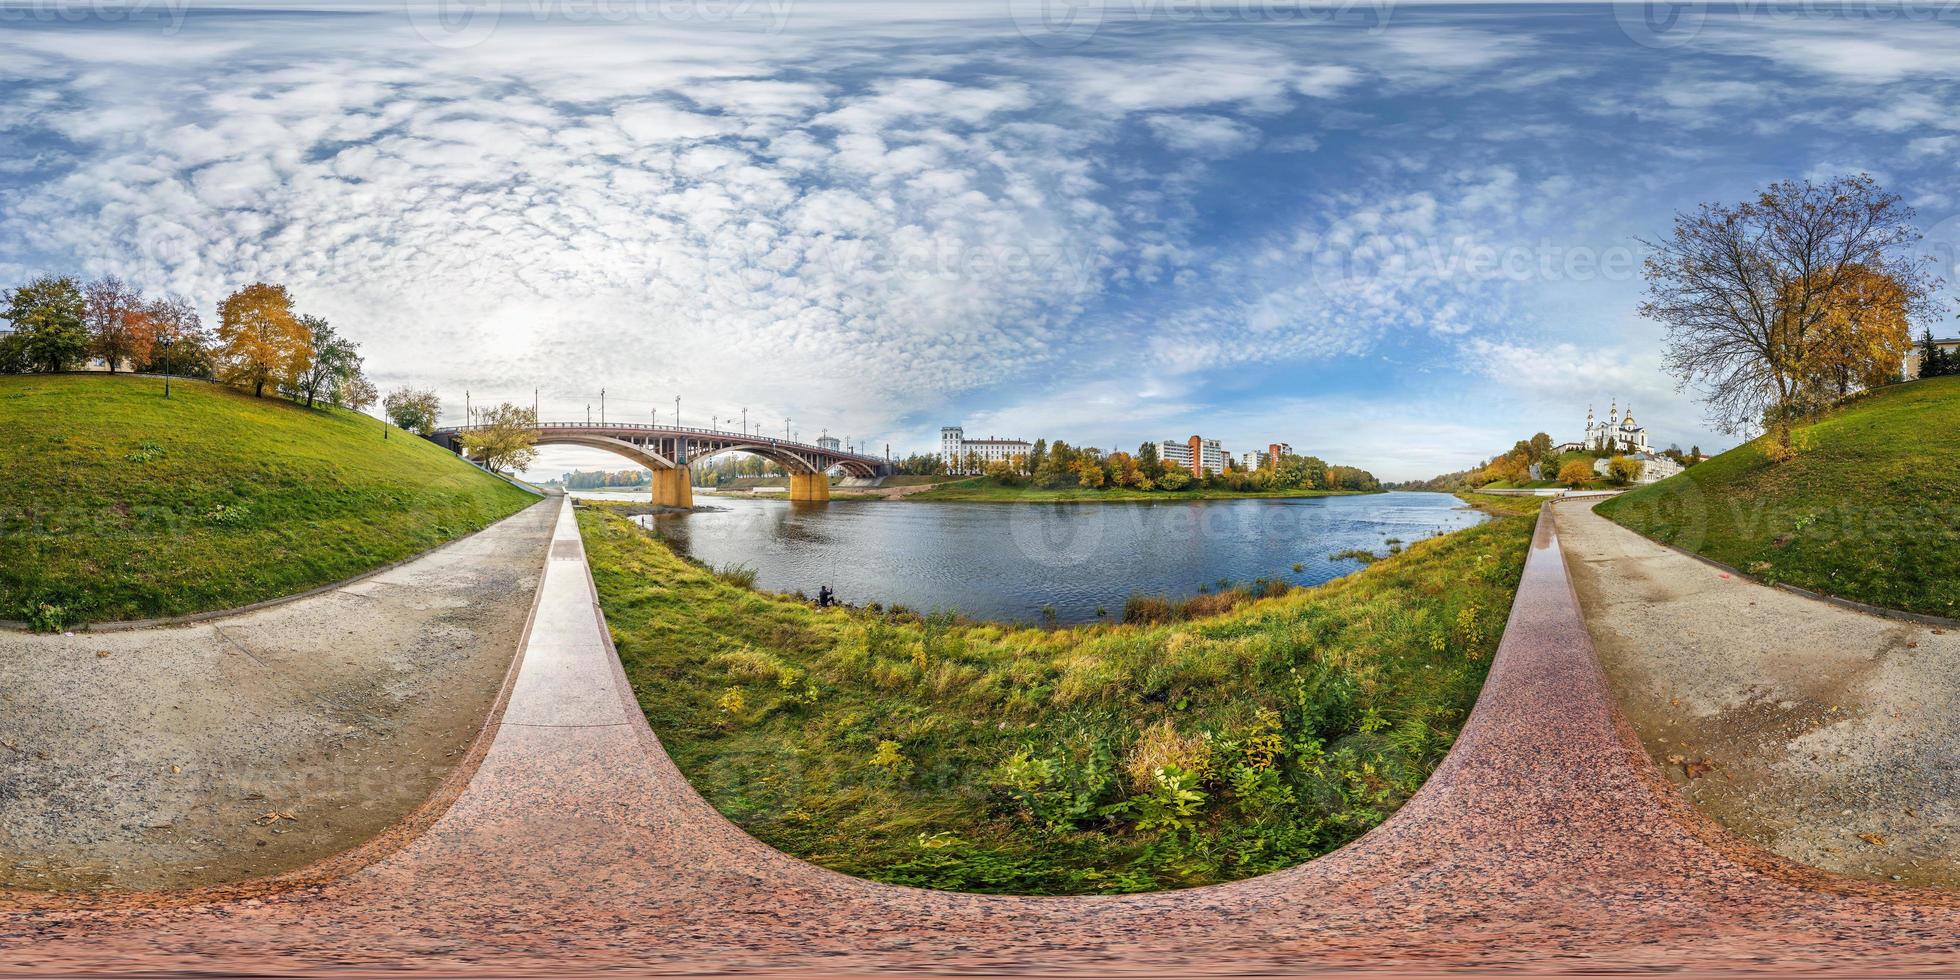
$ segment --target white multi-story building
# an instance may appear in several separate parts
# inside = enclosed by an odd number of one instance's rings
[[[1218,474],[1225,471],[1229,456],[1218,439],[1207,439],[1194,435],[1185,440],[1163,440],[1159,442],[1159,458],[1167,465],[1176,465],[1189,470],[1194,477],[1201,477],[1206,473]]]
[[[1251,472],[1263,468],[1267,457],[1266,453],[1259,451],[1245,451],[1240,454],[1239,467],[1242,471]]]
[[[985,439],[966,439],[961,426],[948,426],[941,429],[941,457],[949,473],[960,474],[975,472],[993,462],[1028,456],[1033,446],[1025,440],[989,437]]]

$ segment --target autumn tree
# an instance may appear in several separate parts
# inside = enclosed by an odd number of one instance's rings
[[[430,435],[436,427],[439,418],[440,404],[438,397],[432,390],[418,390],[403,386],[389,393],[382,401],[384,413],[396,425],[406,431],[425,436]]]
[[[1625,485],[1638,481],[1644,471],[1644,462],[1621,455],[1615,455],[1608,460],[1607,475],[1614,483]]]
[[[1882,385],[1898,377],[1912,345],[1909,321],[1923,298],[1914,296],[1899,281],[1861,265],[1833,271],[1844,279],[1837,289],[1822,300],[1819,314],[1807,333],[1792,327],[1784,331],[1785,342],[1798,345],[1790,354],[1796,365],[1805,408],[1813,411],[1841,399],[1852,391]],[[1785,301],[1785,309],[1793,309],[1796,303]]]
[[[1577,488],[1594,479],[1596,472],[1595,467],[1589,459],[1575,458],[1564,463],[1559,469],[1556,477],[1559,482],[1571,488]]]
[[[136,364],[140,370],[151,372],[161,371],[182,376],[208,378],[214,373],[212,339],[196,307],[185,297],[173,295],[149,301],[145,306],[142,322],[146,335],[141,343],[145,354]]]
[[[1106,474],[1100,461],[1085,457],[1077,460],[1076,467],[1077,481],[1080,486],[1086,489],[1100,489],[1105,485]]]
[[[1682,387],[1698,387],[1714,424],[1732,433],[1760,423],[1775,432],[1780,448],[1789,451],[1791,425],[1806,409],[1806,380],[1816,361],[1813,348],[1831,334],[1825,322],[1852,304],[1857,282],[1867,275],[1886,278],[1914,304],[1930,283],[1922,259],[1910,253],[1917,239],[1912,209],[1864,175],[1815,183],[1809,180],[1776,182],[1741,205],[1704,204],[1693,212],[1678,215],[1669,238],[1645,243],[1652,251],[1645,261],[1646,297],[1639,312],[1667,326],[1665,363]]]
[[[142,296],[118,277],[110,275],[89,282],[84,288],[83,324],[89,335],[89,353],[103,360],[112,375],[123,364],[134,365],[147,360],[152,333],[147,317],[148,306]]]
[[[11,325],[13,332],[9,339],[10,357],[25,371],[55,372],[65,370],[86,357],[89,346],[89,335],[84,324],[85,302],[81,289],[72,277],[42,276],[6,293],[6,309],[0,313]]]
[[[492,408],[475,411],[471,426],[462,433],[461,441],[465,454],[494,472],[523,469],[536,459],[537,417],[533,409],[506,402]]]
[[[219,307],[218,345],[217,356],[220,377],[229,384],[251,387],[255,396],[261,396],[267,385],[290,386],[311,365],[311,351],[305,326],[294,313],[292,301],[284,286],[259,282],[242,288],[223,299]]]

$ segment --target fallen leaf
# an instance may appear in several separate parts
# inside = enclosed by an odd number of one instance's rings
[[[1886,844],[1885,838],[1880,835],[1873,833],[1862,833],[1858,835],[1860,839],[1874,846],[1882,846]]]
[[[106,658],[111,656],[111,652],[107,650],[98,650],[95,655],[99,658]]]
[[[1697,761],[1691,761],[1684,764],[1683,768],[1688,779],[1696,779],[1712,771],[1713,766],[1711,761],[1704,759]]]

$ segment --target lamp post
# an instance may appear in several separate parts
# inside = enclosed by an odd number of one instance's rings
[[[169,354],[174,338],[170,336],[165,336],[158,341],[163,349],[163,359],[165,374],[164,397],[168,400],[171,396],[171,376]]]
[[[674,416],[676,428],[679,428],[681,423],[680,404],[681,400],[678,394],[675,398],[675,405]]]
[[[601,425],[605,425],[605,390],[602,386],[601,392],[600,417]]]
[[[792,420],[786,416],[785,421],[785,441],[790,441],[791,433],[790,425]]]
[[[749,432],[747,425],[747,409],[745,406],[742,410],[742,432],[745,438],[748,436]]]

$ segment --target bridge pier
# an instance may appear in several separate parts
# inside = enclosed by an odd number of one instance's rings
[[[652,483],[652,502],[657,506],[684,508],[692,508],[691,471],[684,466],[671,469],[655,469],[651,471]]]
[[[789,474],[789,499],[793,501],[814,502],[824,502],[830,500],[830,483],[827,473],[793,473]]]

